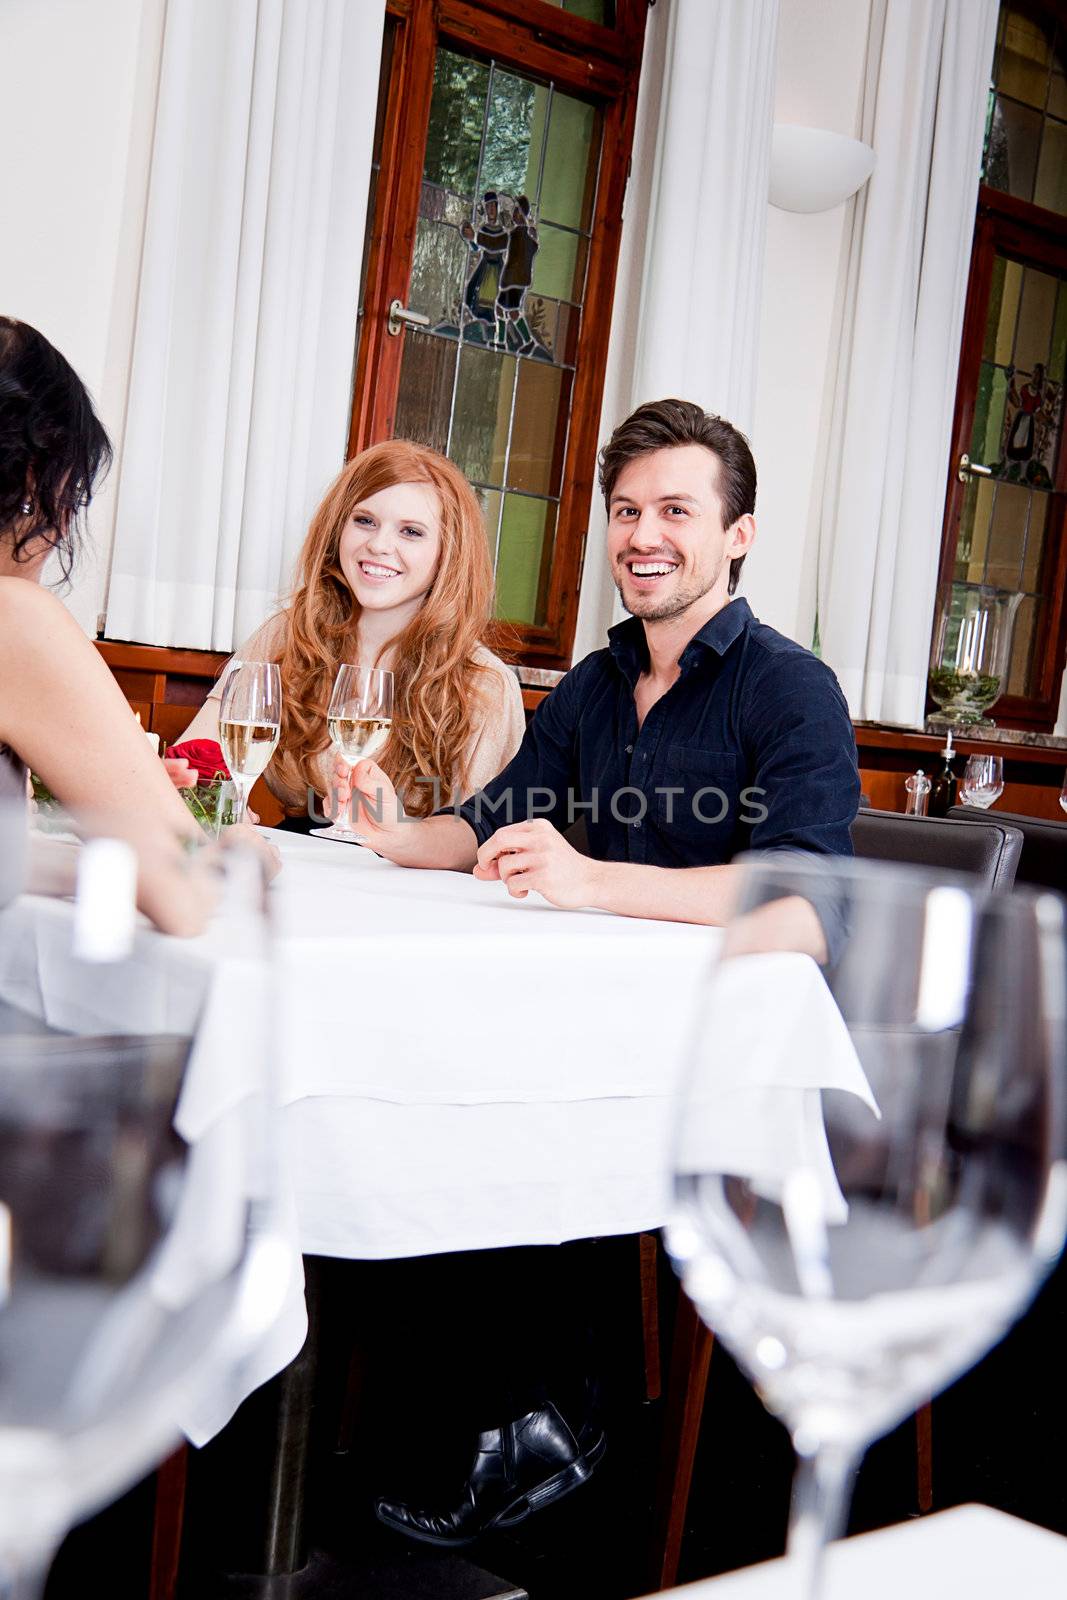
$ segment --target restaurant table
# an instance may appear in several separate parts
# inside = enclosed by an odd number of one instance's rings
[[[502,886],[463,874],[403,870],[362,848],[319,838],[273,834],[285,862],[269,894],[274,936],[274,1037],[292,1287],[274,1330],[239,1376],[185,1421],[189,1438],[203,1443],[224,1425],[245,1395],[293,1361],[306,1337],[300,1255],[378,1259],[636,1233],[660,1227],[669,1212],[672,1108],[679,1072],[692,1049],[714,1047],[721,1058],[717,1135],[728,1169],[774,1188],[798,1164],[820,1173],[829,1214],[838,1195],[821,1123],[819,1088],[844,1088],[871,1102],[848,1035],[815,963],[792,953],[756,955],[737,965],[734,991],[719,994],[721,1016],[701,1016],[722,934],[711,928],[552,908],[537,895],[513,900]],[[214,977],[175,1122],[194,1145],[237,1107],[251,1083],[246,1027],[250,1007],[260,1004],[240,952],[206,937],[181,941],[140,926],[133,955],[144,982],[108,987],[68,961],[72,909],[66,902],[25,896],[0,915],[0,995],[56,1026],[135,1032],[188,1024],[189,964],[211,963]]]
[[[834,1543],[828,1552],[822,1600],[943,1600],[944,1596],[972,1600],[1061,1600],[1067,1592],[1067,1538],[979,1504],[967,1505]],[[807,1600],[800,1587],[800,1576],[787,1557],[661,1593],[677,1600]]]

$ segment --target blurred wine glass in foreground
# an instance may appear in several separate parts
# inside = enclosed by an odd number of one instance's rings
[[[817,1593],[822,1549],[844,1520],[852,1472],[866,1446],[984,1354],[1024,1309],[1062,1248],[1067,1208],[1063,1091],[1065,954],[1062,903],[1056,895],[991,895],[964,878],[827,859],[810,867],[754,863],[712,980],[679,1108],[670,1249],[689,1296],[751,1377],[766,1406],[788,1426],[799,1460],[788,1547],[800,1571],[795,1593]],[[775,928],[785,898],[811,900],[843,948],[823,977],[808,956],[783,952]],[[743,1155],[720,1132],[739,1103],[751,1132]],[[798,1084],[833,1084],[801,1109]]]
[[[216,911],[207,933],[198,940],[166,939],[136,922],[133,899],[137,860],[130,842],[94,824],[69,845],[78,881],[73,903],[23,894],[0,908],[0,1593],[22,1599],[39,1593],[52,1553],[69,1526],[114,1498],[173,1449],[190,1414],[219,1397],[276,1318],[288,1287],[288,1257],[279,1231],[270,1054],[272,993],[261,868],[244,849],[206,846],[195,857],[195,871],[212,873]],[[197,1041],[204,1020],[218,1005],[220,980],[245,1019],[234,1054],[229,1109],[205,1126]],[[25,813],[0,809],[0,848],[19,845]]]

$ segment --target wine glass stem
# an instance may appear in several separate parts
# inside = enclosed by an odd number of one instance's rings
[[[246,818],[248,798],[248,785],[244,779],[234,774],[234,783],[237,799],[235,821],[237,825],[245,822]]]
[[[800,1455],[794,1481],[787,1551],[799,1575],[796,1592],[807,1600],[819,1600],[826,1547],[841,1531],[844,1523],[855,1460],[853,1455],[841,1449],[823,1446],[811,1455]]]
[[[48,1558],[41,1560],[9,1561],[0,1556],[0,1600],[40,1600],[44,1593],[50,1562]]]

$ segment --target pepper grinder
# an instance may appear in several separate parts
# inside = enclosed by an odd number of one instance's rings
[[[928,802],[933,780],[925,775],[924,770],[920,768],[916,773],[905,780],[905,788],[908,796],[904,815],[923,817],[927,815]]]

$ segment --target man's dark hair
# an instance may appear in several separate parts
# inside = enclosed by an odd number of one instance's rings
[[[13,553],[17,561],[35,540],[45,538],[58,553],[64,577],[70,576],[76,551],[79,515],[90,501],[97,479],[112,461],[112,447],[83,384],[65,358],[32,326],[0,315],[0,539],[13,534]]]
[[[643,404],[617,427],[599,456],[599,480],[607,507],[621,471],[634,460],[659,450],[693,444],[704,446],[718,458],[720,465],[718,489],[722,502],[723,528],[729,528],[743,515],[754,512],[757,481],[755,464],[747,438],[727,420],[705,412],[695,403],[671,398]],[[731,559],[728,590],[731,595],[735,592],[745,557]]]

